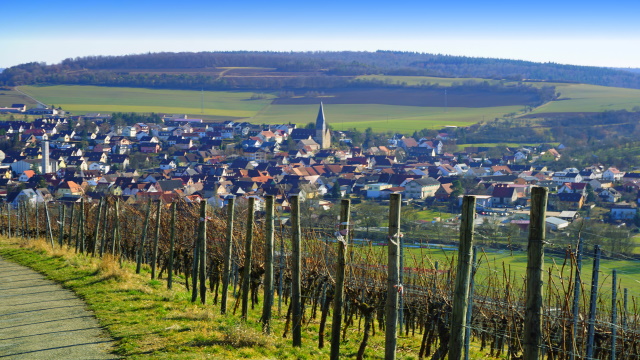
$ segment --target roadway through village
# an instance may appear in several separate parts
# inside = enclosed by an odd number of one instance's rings
[[[12,263],[0,258],[0,359],[119,359],[116,355],[110,353],[113,343],[100,326],[91,312],[87,310],[85,303],[79,299],[70,291],[47,279],[42,275],[26,267]]]

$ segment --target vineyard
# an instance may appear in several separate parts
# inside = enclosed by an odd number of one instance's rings
[[[640,359],[640,323],[637,297],[622,286],[613,269],[610,288],[599,288],[599,276],[610,276],[600,269],[600,249],[587,250],[578,236],[561,261],[543,265],[545,228],[532,226],[529,236],[529,257],[526,276],[504,265],[481,273],[482,267],[492,266],[485,252],[473,245],[474,230],[472,222],[475,200],[465,196],[458,253],[444,262],[421,252],[409,251],[402,245],[400,197],[392,197],[389,209],[389,234],[386,245],[352,241],[358,214],[351,211],[349,200],[342,200],[340,215],[333,229],[323,231],[300,228],[300,198],[291,196],[291,212],[286,218],[275,210],[274,198],[269,196],[259,210],[254,198],[230,199],[225,208],[213,208],[205,204],[180,201],[169,204],[149,200],[146,204],[128,204],[115,197],[105,197],[98,203],[59,203],[5,205],[0,214],[0,229],[3,235],[21,237],[26,241],[42,238],[53,248],[67,247],[91,257],[115,256],[120,262],[136,262],[137,273],[149,268],[151,279],[163,279],[169,288],[179,281],[191,292],[191,301],[215,307],[222,316],[239,313],[243,320],[260,322],[265,333],[272,332],[272,312],[283,313],[284,332],[276,335],[291,338],[293,347],[312,340],[302,338],[302,329],[312,325],[318,330],[317,348],[331,347],[331,359],[341,358],[340,345],[349,330],[357,329],[361,337],[356,358],[361,359],[370,356],[372,340],[384,337],[385,359],[395,359],[397,335],[415,338],[419,348],[413,349],[419,359],[468,359],[471,343],[487,358],[521,359]],[[542,208],[532,207],[532,225],[539,218],[544,225],[545,191]],[[581,271],[588,254],[593,263],[593,274]],[[249,319],[249,309],[262,308],[260,319]]]

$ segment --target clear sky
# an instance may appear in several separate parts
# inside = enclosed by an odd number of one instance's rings
[[[166,51],[268,50],[280,51],[335,50],[397,50],[471,56],[504,58],[583,65],[640,68],[640,1],[601,1],[553,0],[522,1],[516,0],[467,0],[449,1],[415,0],[394,2],[390,1],[335,0],[317,1],[257,1],[253,0],[219,1],[114,0],[105,2],[68,0],[50,1],[34,0],[26,2],[7,0],[0,7],[0,68],[33,61],[55,63],[67,58],[91,55],[116,55]]]

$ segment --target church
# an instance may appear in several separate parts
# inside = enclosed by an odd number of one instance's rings
[[[313,138],[320,146],[321,149],[331,148],[331,135],[329,130],[326,124],[326,120],[324,114],[323,105],[321,101],[318,114],[316,121],[315,135]]]
[[[307,140],[312,140],[319,145],[319,149],[327,149],[331,147],[331,133],[327,125],[325,117],[323,108],[323,104],[321,102],[319,109],[318,114],[316,119],[315,128],[297,128],[293,130],[290,136],[294,141]]]

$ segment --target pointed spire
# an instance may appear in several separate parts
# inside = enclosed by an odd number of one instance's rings
[[[323,108],[323,104],[321,101],[319,108],[318,117],[317,115],[316,124],[316,130],[321,130],[324,132],[326,129],[326,123]]]

